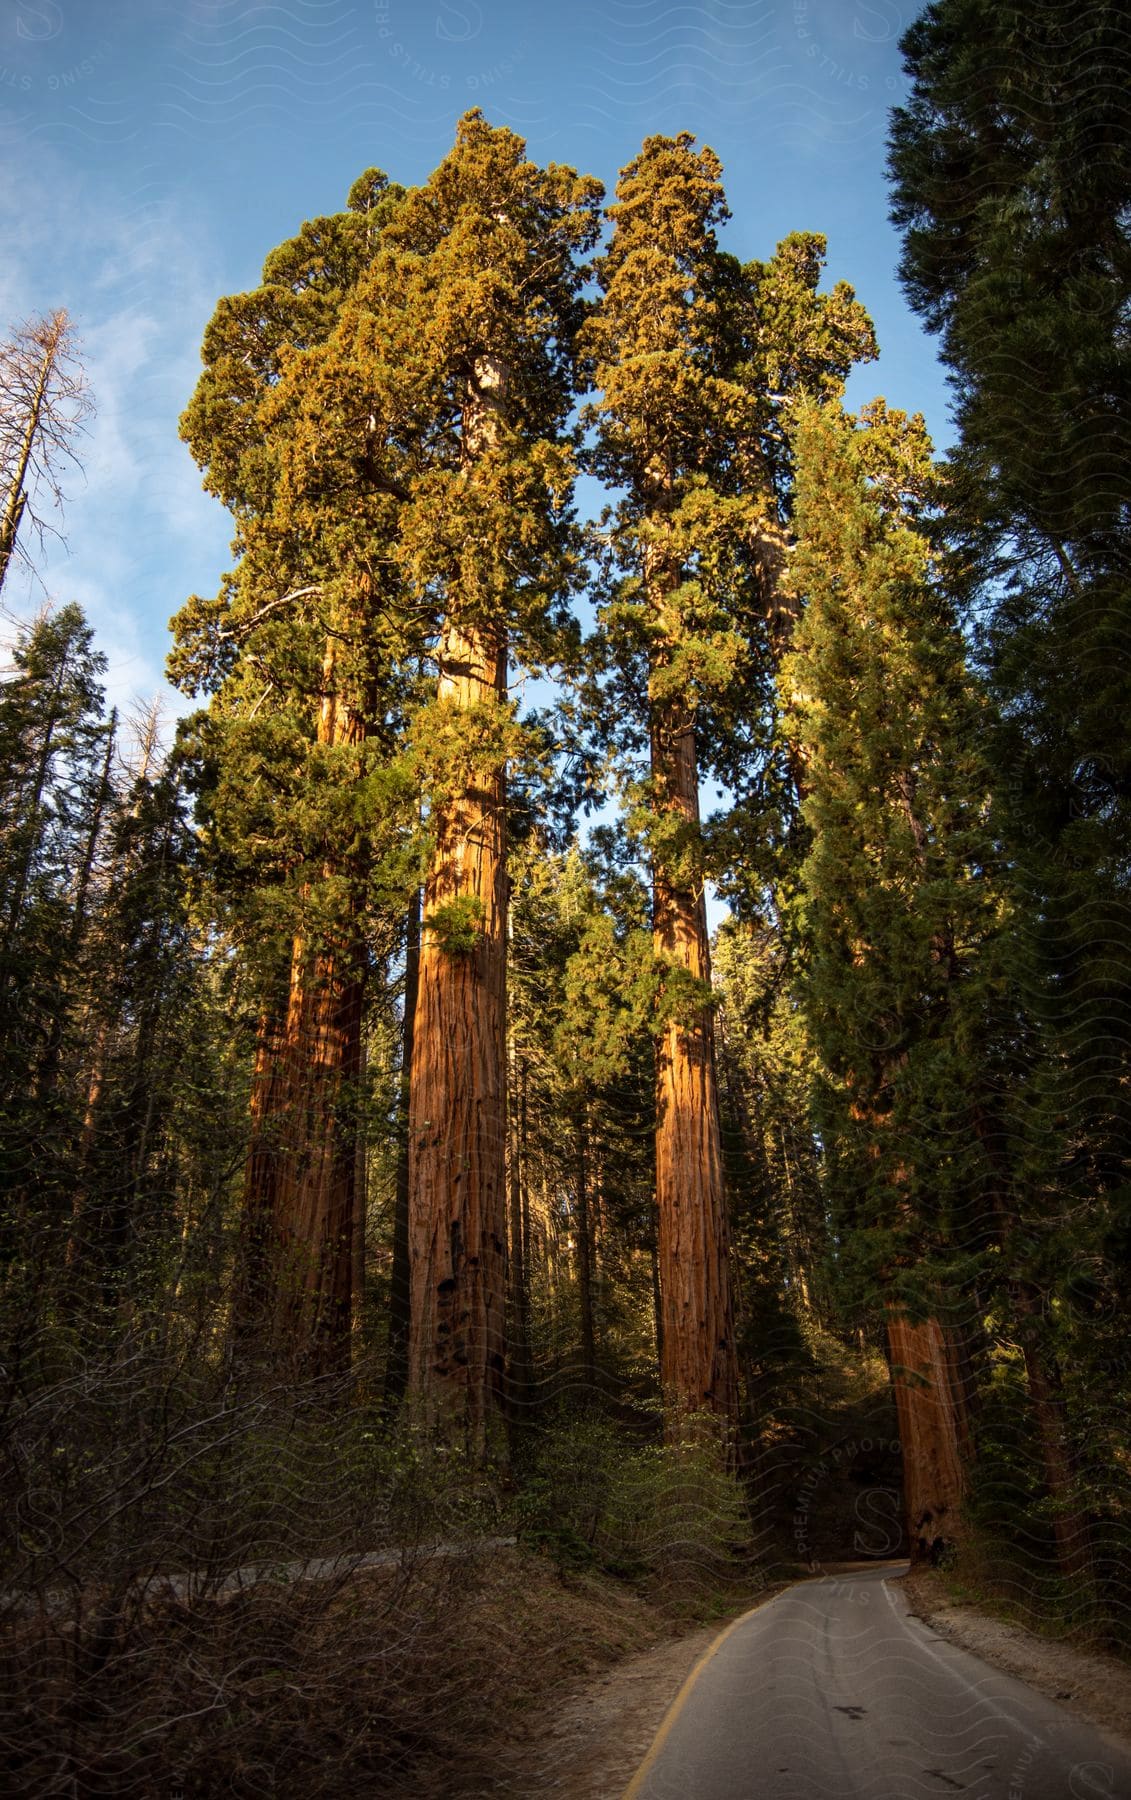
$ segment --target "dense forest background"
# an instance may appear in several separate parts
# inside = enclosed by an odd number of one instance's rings
[[[1128,42],[1119,9],[940,0],[903,40],[912,96],[892,118],[889,172],[907,298],[937,337],[953,382],[957,445],[938,462],[921,418],[883,400],[846,412],[844,381],[877,353],[868,312],[847,283],[823,285],[824,240],[801,229],[746,265],[724,250],[724,170],[690,135],[648,137],[607,204],[593,177],[528,161],[523,140],[472,111],[429,182],[408,190],[376,168],[267,257],[260,288],[218,301],[182,433],[234,526],[232,570],[175,615],[169,675],[196,706],[167,743],[156,712],[123,721],[104,702],[105,661],[78,606],[54,603],[21,629],[0,693],[0,1243],[0,1406],[4,1420],[1,1757],[13,1791],[45,1794],[343,1792],[363,1774],[376,1792],[483,1791],[467,1739],[501,1726],[500,1667],[557,1668],[570,1595],[625,1589],[701,1612],[824,1562],[910,1555],[1045,1626],[1127,1649],[1129,1132],[1128,737]],[[51,525],[91,402],[65,313],[16,329],[0,352],[0,580]]]

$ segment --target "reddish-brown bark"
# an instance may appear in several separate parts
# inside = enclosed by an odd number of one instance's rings
[[[285,1014],[267,1003],[259,1015],[250,1097],[250,1138],[244,1170],[244,1192],[239,1263],[233,1302],[232,1326],[236,1345],[242,1347],[256,1343],[269,1319],[271,1304],[270,1248],[275,1222],[285,1100],[284,1059]]]
[[[503,1403],[506,1276],[506,1004],[505,770],[494,766],[474,771],[464,790],[443,804],[433,818],[435,848],[425,887],[410,1104],[410,1235],[411,1283],[410,1387],[423,1398],[427,1415],[463,1434],[472,1449],[484,1448]],[[464,635],[449,625],[440,652],[439,698],[462,712],[505,699],[505,650],[480,634]],[[465,899],[476,903],[474,948],[454,946],[445,909]]]
[[[1027,1385],[1036,1425],[1045,1482],[1053,1507],[1053,1529],[1058,1561],[1064,1573],[1080,1583],[1094,1578],[1088,1518],[1078,1499],[1073,1460],[1069,1445],[1066,1414],[1055,1364],[1045,1355],[1038,1340],[1034,1306],[1031,1300],[1020,1302],[1014,1297],[1022,1330]]]
[[[360,1074],[363,985],[360,953],[347,922],[315,939],[297,933],[292,946],[286,1007],[281,1019],[265,1012],[261,1025],[252,1090],[252,1135],[245,1175],[245,1292],[238,1305],[253,1333],[294,1373],[320,1375],[343,1372],[349,1366],[358,1167],[355,1107]],[[326,647],[317,738],[319,745],[346,746],[362,742],[365,723],[337,692],[334,639]],[[328,878],[336,872],[328,861],[321,872]]]
[[[664,1026],[657,1044],[656,1190],[659,1244],[661,1380],[672,1418],[687,1410],[712,1412],[731,1428],[737,1419],[737,1378],[712,1008],[682,1000]],[[653,926],[656,957],[672,970],[704,984],[710,983],[710,958],[703,882],[681,876],[658,852],[653,869]],[[693,719],[686,709],[672,704],[654,707],[651,739],[653,784],[657,811],[666,825],[675,817],[697,836],[699,821],[698,776]]]
[[[476,1454],[486,1449],[502,1425],[505,1396],[507,1187],[505,763],[487,754],[456,790],[433,799],[433,857],[425,883],[411,1084],[409,1186],[411,1293],[409,1384],[430,1420],[458,1434]],[[456,623],[462,597],[456,582],[438,653],[437,704],[467,716],[472,733],[506,704],[507,650],[504,628]],[[498,445],[509,382],[508,367],[499,356],[478,356],[465,396],[462,455],[465,478],[475,480],[475,464]],[[473,926],[473,946],[460,941]]]
[[[362,988],[351,947],[310,946],[296,938],[292,959],[291,986],[284,1047],[286,1107],[285,1152],[278,1172],[271,1251],[276,1347],[300,1372],[319,1375],[342,1372],[349,1366],[357,1166],[355,1106],[360,1067]]]
[[[1093,1574],[1089,1525],[1078,1498],[1059,1369],[1043,1341],[1041,1295],[1029,1281],[1016,1278],[1010,1285],[1010,1297],[1023,1352],[1027,1382],[1046,1488],[1053,1503],[1053,1525],[1058,1561],[1065,1574],[1077,1580],[1090,1580]],[[1015,1207],[1010,1198],[1010,1169],[1000,1130],[995,1128],[991,1112],[979,1104],[974,1113],[974,1128],[990,1169],[992,1203],[1004,1258],[1013,1261],[1018,1221]]]
[[[956,1345],[944,1325],[934,1317],[917,1324],[889,1303],[886,1322],[891,1371],[903,1461],[905,1519],[911,1560],[937,1562],[944,1552],[962,1542],[961,1510],[971,1449]]]

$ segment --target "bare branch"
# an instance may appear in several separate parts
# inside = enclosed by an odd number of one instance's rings
[[[75,442],[93,411],[93,402],[66,311],[60,310],[16,328],[0,352],[0,587],[17,551],[25,563],[31,563],[20,539],[29,525],[42,549],[47,534],[61,535],[45,509],[60,513],[65,500],[62,482],[68,465],[77,465]]]

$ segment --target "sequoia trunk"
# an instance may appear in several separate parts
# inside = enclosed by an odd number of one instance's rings
[[[410,1104],[410,1256],[411,1268],[410,1387],[423,1399],[426,1415],[462,1437],[475,1454],[486,1450],[502,1426],[505,1406],[506,1192],[506,967],[505,764],[490,747],[493,726],[502,721],[507,698],[507,645],[502,627],[457,623],[463,598],[459,575],[452,575],[450,608],[438,652],[438,708],[462,716],[471,751],[465,776],[433,801],[433,860],[425,883]],[[474,483],[477,463],[499,446],[509,373],[500,357],[477,357],[464,399],[462,476]]]
[[[286,1017],[283,1007],[265,1003],[258,1020],[250,1099],[250,1138],[244,1170],[244,1191],[238,1264],[232,1310],[232,1349],[238,1359],[260,1346],[269,1324],[271,1304],[270,1248],[275,1225],[281,1154],[280,1139],[285,1103],[283,1055]]]
[[[244,1212],[246,1266],[243,1305],[251,1338],[259,1331],[293,1374],[320,1376],[344,1372],[349,1367],[357,1196],[357,1108],[361,1069],[363,989],[362,957],[349,916],[313,936],[297,933],[291,948],[288,992],[280,1026],[265,1013],[260,1032],[252,1090],[252,1135],[245,1175]],[[334,639],[329,639],[325,652],[317,742],[329,746],[359,745],[365,736],[364,722],[338,693]],[[328,860],[321,871],[325,879],[341,872]]]
[[[504,1315],[506,1292],[505,769],[492,765],[472,771],[464,789],[433,815],[435,850],[425,886],[410,1103],[411,1388],[423,1397],[429,1416],[463,1433],[471,1449],[484,1450],[504,1399]],[[505,700],[505,650],[480,634],[464,635],[449,625],[440,652],[439,698],[467,713]]]
[[[655,956],[671,971],[664,996],[669,1011],[657,1043],[656,1183],[661,1307],[661,1382],[672,1412],[707,1410],[732,1427],[737,1417],[737,1379],[712,1009],[700,996],[678,993],[681,975],[706,986],[710,981],[710,954],[702,878],[681,876],[678,855],[665,850],[653,859],[653,920]],[[680,706],[654,708],[651,736],[652,772],[657,812],[671,845],[670,825],[685,826],[686,856],[699,826],[698,778],[693,718]]]
[[[362,985],[352,945],[310,944],[296,937],[292,958],[290,995],[283,1050],[286,1107],[285,1150],[278,1176],[272,1249],[276,1345],[296,1373],[318,1376],[344,1372],[349,1364],[351,1330],[357,1171],[356,1108],[361,1065]]]
[[[911,1560],[936,1562],[962,1539],[961,1511],[970,1448],[963,1392],[955,1346],[945,1326],[934,1317],[915,1324],[889,1303],[886,1322],[891,1371],[903,1461],[905,1517]]]
[[[1038,1434],[1046,1486],[1054,1507],[1053,1528],[1058,1560],[1063,1573],[1077,1584],[1089,1583],[1094,1579],[1088,1519],[1079,1499],[1068,1435],[1067,1423],[1057,1368],[1038,1341],[1039,1324],[1034,1304],[1027,1295],[1020,1302],[1014,1297],[1023,1331],[1023,1349],[1028,1390]]]

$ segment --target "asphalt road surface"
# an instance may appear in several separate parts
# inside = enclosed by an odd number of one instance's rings
[[[623,1800],[911,1800],[962,1795],[967,1800],[1131,1800],[1131,1754],[1028,1687],[940,1638],[909,1614],[905,1598],[889,1578],[904,1571],[888,1567],[799,1584],[731,1625],[688,1679]]]

